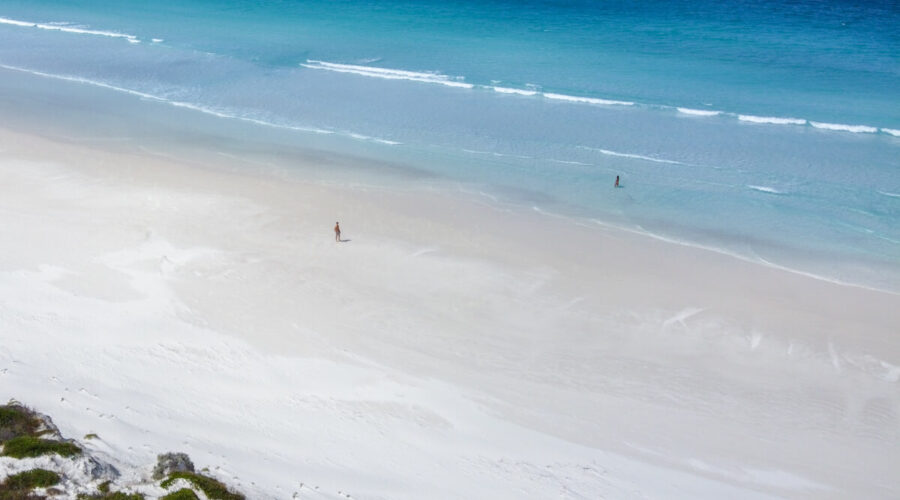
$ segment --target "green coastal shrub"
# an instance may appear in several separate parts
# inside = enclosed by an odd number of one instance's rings
[[[2,455],[17,458],[29,458],[41,456],[47,454],[56,453],[64,457],[72,456],[80,453],[81,449],[75,445],[70,443],[44,439],[28,436],[21,436],[9,440],[4,443]]]
[[[22,490],[8,489],[0,484],[0,500],[45,500],[48,498],[42,495],[38,495],[29,490]]]
[[[211,500],[246,500],[243,494],[230,492],[225,485],[215,479],[195,473],[185,472],[175,472],[170,474],[167,478],[160,483],[163,488],[168,488],[177,479],[185,479],[198,488]]]
[[[31,410],[23,406],[12,404],[0,406],[0,443],[13,438],[23,436],[32,436],[36,434],[41,422]]]
[[[188,488],[183,488],[179,490],[164,496],[159,500],[200,500],[197,496],[194,491]]]
[[[13,475],[7,477],[3,484],[9,489],[18,490],[29,490],[35,488],[45,488],[60,483],[60,476],[55,472],[43,469],[33,469]]]

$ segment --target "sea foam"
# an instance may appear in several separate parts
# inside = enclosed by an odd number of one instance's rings
[[[395,80],[404,80],[425,83],[439,84],[452,87],[467,88],[472,89],[474,85],[454,79],[446,75],[435,72],[420,72],[376,67],[359,65],[343,64],[314,60],[307,60],[306,64],[301,62],[301,66],[312,69],[354,74],[362,76]]]
[[[131,43],[140,43],[139,39],[133,35],[110,31],[96,30],[89,29],[72,26],[66,23],[55,23],[51,24],[45,23],[37,23],[4,18],[0,17],[0,24],[12,25],[22,27],[36,28],[46,30],[63,32],[77,34],[101,36],[125,39]]]
[[[700,110],[688,108],[678,107],[677,109],[680,113],[697,116],[714,116],[719,115],[723,112],[715,110]]]
[[[804,119],[792,118],[769,117],[750,115],[741,115],[743,114],[737,116],[739,120],[754,123],[788,125],[805,125],[808,121]]]
[[[578,146],[578,148],[598,152],[604,155],[618,157],[642,160],[658,163],[682,165],[687,165],[684,163],[679,161],[659,158],[652,157],[638,154],[618,152],[610,150],[585,146]]]
[[[852,125],[829,123],[817,122],[809,121],[810,125],[816,128],[835,131],[841,131],[857,133],[877,133],[879,128],[865,125]]]
[[[497,92],[507,94],[514,94],[526,96],[533,96],[539,93],[537,91],[512,88],[493,86],[492,89]]]
[[[544,97],[549,99],[560,100],[576,103],[602,105],[621,105],[630,106],[634,105],[634,102],[613,100],[579,96],[575,96],[553,93],[542,93]]]

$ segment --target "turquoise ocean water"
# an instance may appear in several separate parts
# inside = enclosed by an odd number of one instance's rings
[[[55,83],[59,95],[79,86],[156,102],[290,141],[411,167],[436,179],[523,208],[616,225],[842,281],[900,291],[900,5],[896,2],[808,1],[480,1],[259,1],[3,0],[0,4],[0,61],[8,80],[0,83],[0,101],[17,102],[21,91],[7,75],[28,73]],[[617,174],[624,188],[611,188]]]

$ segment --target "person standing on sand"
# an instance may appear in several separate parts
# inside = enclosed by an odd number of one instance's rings
[[[339,224],[339,222],[336,222],[336,224],[334,228],[335,236],[335,241],[340,243],[341,239],[341,232]]]

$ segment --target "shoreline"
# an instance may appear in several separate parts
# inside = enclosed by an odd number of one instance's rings
[[[420,166],[423,160],[410,153],[393,152],[378,161],[370,159],[377,147],[362,141],[358,143],[312,132],[301,134],[294,130],[257,126],[247,118],[230,119],[189,108],[180,107],[154,97],[139,99],[131,92],[78,81],[59,82],[54,75],[42,76],[5,68],[0,70],[9,76],[15,75],[15,92],[28,96],[22,105],[10,103],[0,110],[11,122],[29,121],[31,133],[53,137],[74,143],[82,142],[104,148],[139,148],[140,152],[167,155],[167,148],[176,148],[172,159],[203,165],[209,152],[214,151],[235,169],[267,175],[274,174],[287,178],[331,180],[335,184],[348,184],[377,189],[392,189],[386,185],[395,184],[399,190],[420,189],[436,190],[446,196],[474,196],[482,187],[477,183],[466,185]],[[553,197],[525,190],[504,192],[502,185],[496,185],[498,192],[484,194],[498,209],[535,210],[554,216],[558,214],[576,224],[594,222],[636,234],[710,251],[836,283],[898,294],[900,290],[900,261],[892,263],[890,255],[851,255],[846,248],[799,249],[796,244],[763,238],[758,240],[741,233],[723,233],[710,228],[674,227],[656,215],[616,213],[610,205],[601,210],[600,220],[584,206],[567,204]],[[82,109],[87,106],[99,106],[102,110],[85,123]],[[433,151],[433,160],[445,163],[452,161]],[[65,88],[65,97],[52,97]],[[323,162],[326,168],[313,166]],[[120,107],[125,111],[109,112]]]
[[[705,251],[608,228],[589,230],[536,213],[510,211],[447,193],[341,187],[299,180],[298,176],[239,171],[239,161],[210,152],[186,161],[66,143],[0,130],[0,172],[4,193],[0,216],[8,232],[0,273],[0,336],[9,350],[0,355],[2,397],[16,396],[69,422],[68,435],[96,432],[137,462],[136,439],[154,442],[154,449],[184,446],[201,461],[244,473],[236,484],[271,499],[307,478],[285,478],[302,463],[316,484],[392,498],[476,496],[517,497],[526,483],[537,498],[551,494],[561,485],[587,496],[736,497],[840,498],[849,493],[888,497],[900,487],[879,481],[897,467],[900,355],[895,329],[896,295],[829,283]],[[184,436],[160,436],[156,420],[191,431]],[[335,245],[330,231],[337,218],[348,242]],[[176,388],[156,378],[159,369],[185,386]],[[443,496],[433,490],[442,483],[459,487]],[[378,465],[383,454],[405,473]]]

